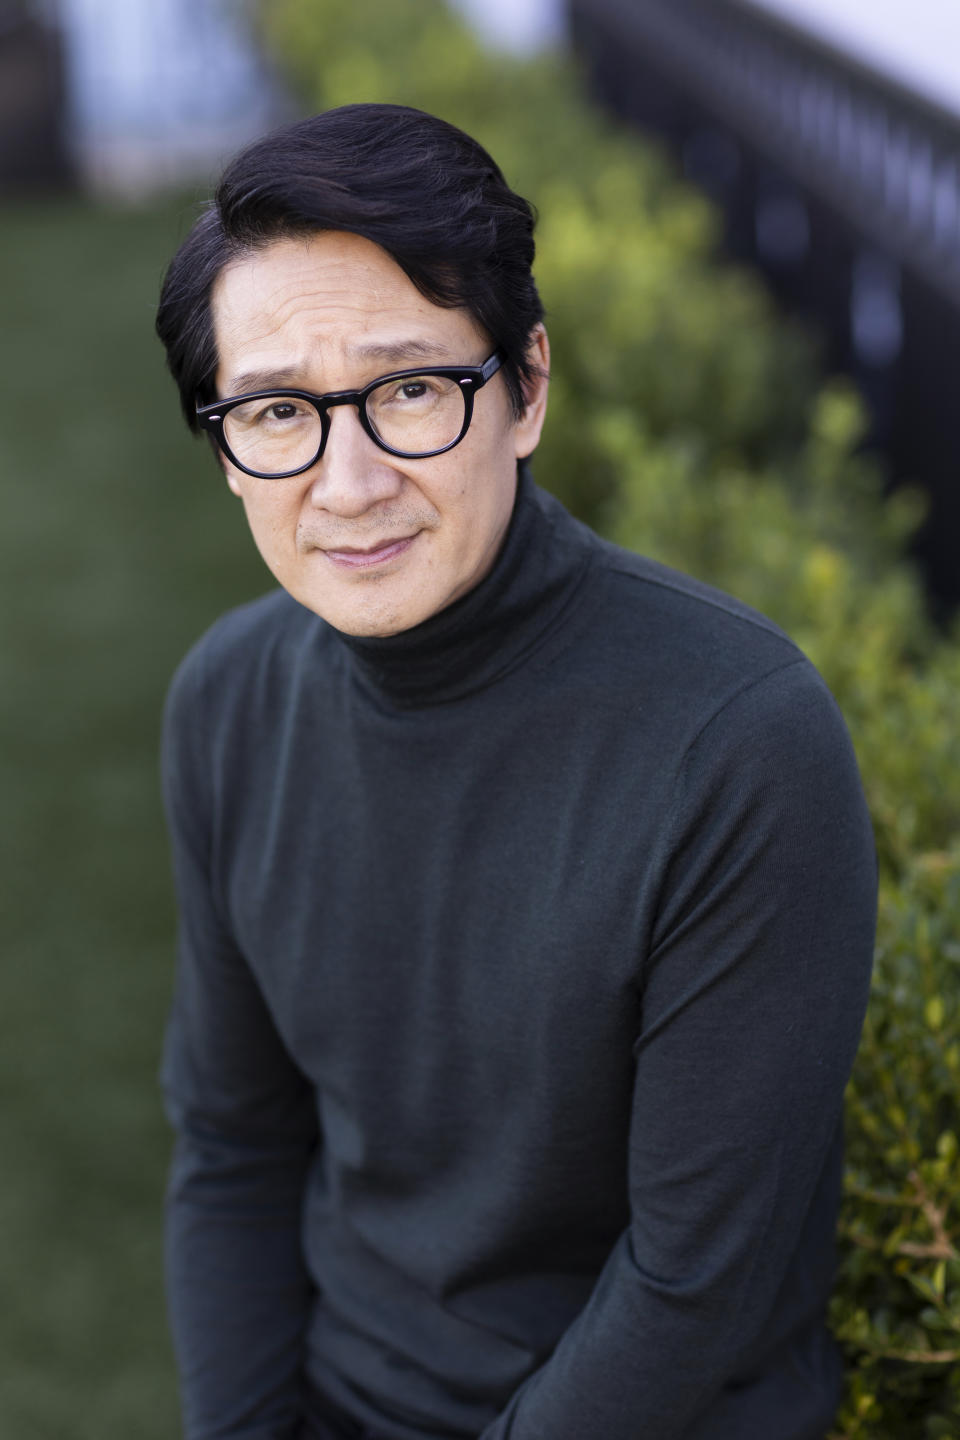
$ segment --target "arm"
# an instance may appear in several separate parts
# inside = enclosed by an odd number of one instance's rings
[[[168,1194],[167,1279],[171,1323],[180,1376],[186,1440],[286,1440],[297,1432],[302,1341],[310,1302],[310,1288],[300,1250],[300,1209],[307,1165],[317,1136],[310,1089],[281,1044],[256,983],[230,935],[211,869],[210,767],[201,752],[203,716],[194,678],[196,655],[174,681],[164,721],[163,776],[180,916],[177,984],[167,1034],[162,1074],[168,1114],[177,1136]]]
[[[721,1433],[720,1391],[762,1352],[775,1302],[825,1167],[835,1160],[843,1094],[859,1036],[868,990],[874,926],[876,874],[872,838],[849,742],[829,695],[809,667],[797,663],[740,692],[700,733],[684,758],[661,860],[658,918],[642,974],[642,1025],[634,1047],[635,1085],[629,1145],[630,1224],[611,1254],[588,1303],[553,1352],[482,1435],[484,1440],[669,1440]],[[827,1249],[834,1219],[829,1200],[818,1219]],[[824,1263],[811,1288],[815,1313],[823,1286]],[[777,1431],[775,1413],[754,1434]]]

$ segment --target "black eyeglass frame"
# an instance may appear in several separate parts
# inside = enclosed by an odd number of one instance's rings
[[[379,448],[392,455],[407,459],[426,459],[449,451],[462,441],[471,423],[475,395],[503,365],[503,353],[497,350],[481,366],[445,366],[410,368],[380,376],[359,391],[343,390],[320,395],[292,388],[274,388],[246,393],[202,406],[196,405],[196,415],[199,426],[212,435],[220,449],[238,469],[256,478],[271,479],[291,478],[307,471],[322,457],[330,430],[329,409],[341,405],[356,405],[363,430]],[[426,452],[407,452],[391,446],[377,434],[366,413],[366,398],[381,385],[406,378],[414,379],[421,376],[437,376],[457,380],[464,400],[464,420],[458,436],[446,445]],[[254,470],[237,459],[223,435],[226,414],[241,404],[272,397],[300,399],[316,408],[321,424],[319,448],[310,460],[297,468],[283,472],[262,472]]]

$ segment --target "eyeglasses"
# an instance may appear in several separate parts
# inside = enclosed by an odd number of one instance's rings
[[[196,408],[198,424],[214,436],[221,449],[236,467],[257,478],[289,478],[310,469],[322,456],[330,430],[329,409],[341,405],[356,405],[364,431],[381,449],[400,458],[423,459],[446,452],[461,442],[471,422],[475,394],[501,367],[503,357],[498,351],[479,367],[432,367],[400,371],[378,378],[359,391],[338,391],[319,396],[300,390],[267,390],[248,393]]]

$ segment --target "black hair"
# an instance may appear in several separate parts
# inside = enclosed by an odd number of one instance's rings
[[[537,372],[527,356],[532,331],[544,313],[532,275],[534,207],[510,189],[497,165],[478,142],[446,121],[407,106],[353,103],[278,129],[242,151],[226,168],[214,198],[175,255],[164,279],[156,324],[189,426],[196,431],[195,404],[213,402],[217,359],[210,308],[211,288],[226,263],[280,239],[331,230],[354,232],[377,244],[396,261],[419,291],[437,306],[465,308],[504,356],[502,371],[516,416],[525,408],[525,390]]]

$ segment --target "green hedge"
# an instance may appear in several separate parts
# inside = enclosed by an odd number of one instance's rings
[[[883,501],[879,473],[859,453],[863,424],[860,402],[848,384],[819,377],[815,347],[777,314],[757,280],[716,256],[717,220],[706,204],[682,185],[657,150],[616,129],[583,98],[576,73],[558,56],[523,61],[487,54],[439,0],[406,5],[375,0],[262,0],[264,31],[310,109],[359,100],[393,100],[437,112],[481,138],[540,214],[537,272],[554,350],[549,420],[536,462],[537,477],[586,519],[618,540],[733,592],[783,624],[819,666],[842,706],[853,734],[876,827],[882,879],[875,981],[864,1037],[848,1094],[846,1191],[841,1220],[841,1269],[830,1319],[848,1357],[848,1384],[836,1434],[868,1440],[925,1440],[957,1434],[960,1405],[960,1168],[957,1159],[960,1105],[960,644],[933,631],[904,548],[923,510],[915,493]]]

